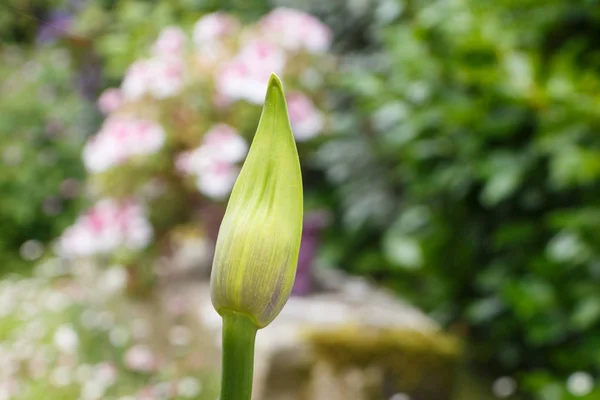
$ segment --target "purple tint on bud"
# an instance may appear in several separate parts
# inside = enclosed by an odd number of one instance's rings
[[[312,269],[319,243],[319,235],[322,229],[328,225],[330,217],[326,211],[318,211],[309,214],[304,221],[295,282],[292,291],[293,295],[301,296],[309,294],[313,289],[313,278]]]

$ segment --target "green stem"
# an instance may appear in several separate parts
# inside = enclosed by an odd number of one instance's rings
[[[222,369],[221,392],[220,400],[250,400],[252,393],[252,386],[254,359],[254,349],[257,330],[250,317],[244,314],[232,311],[224,311],[222,314],[223,321],[222,342],[223,351],[222,362]]]

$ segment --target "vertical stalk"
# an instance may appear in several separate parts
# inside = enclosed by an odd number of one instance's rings
[[[223,323],[222,340],[223,351],[222,360],[222,369],[221,392],[220,400],[251,400],[254,360],[254,354],[255,340],[257,329],[250,318],[245,314],[227,310],[222,312]]]

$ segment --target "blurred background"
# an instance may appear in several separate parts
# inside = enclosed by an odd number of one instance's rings
[[[269,400],[349,399],[362,400],[600,399],[600,220],[600,0],[126,0],[4,0],[0,10],[0,400],[217,399],[220,367],[219,319],[211,307],[207,286],[214,242],[227,199],[256,128],[269,75],[275,71],[282,78],[303,169],[306,217],[294,295],[275,324],[258,333],[255,398]]]

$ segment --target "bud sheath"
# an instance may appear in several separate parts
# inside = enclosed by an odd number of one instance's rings
[[[290,124],[282,84],[273,73],[269,82],[264,107],[254,139],[243,167],[233,189],[218,236],[211,278],[211,296],[214,307],[221,315],[228,310],[248,315],[258,329],[265,327],[280,313],[290,294],[294,281],[302,228],[303,201],[301,171],[296,147]]]

